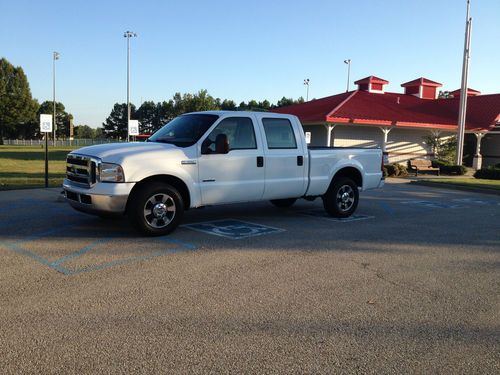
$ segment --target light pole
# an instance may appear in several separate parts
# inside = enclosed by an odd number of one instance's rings
[[[127,31],[124,33],[124,37],[127,38],[127,142],[131,141],[130,140],[129,129],[129,124],[131,111],[130,104],[130,38],[133,37],[137,37],[136,33],[131,31]]]
[[[469,15],[470,9],[470,0],[467,0],[466,24],[465,33],[464,52],[463,57],[462,76],[460,97],[458,126],[457,145],[457,151],[455,161],[457,165],[462,165],[463,159],[463,154],[464,140],[466,116],[467,96],[468,77],[470,53],[471,33],[472,19]]]
[[[56,121],[56,77],[55,62],[60,58],[60,54],[59,53],[54,51],[53,54],[53,137],[54,145],[55,147],[56,137],[56,126],[57,128]]]
[[[306,102],[308,101],[309,89],[309,87],[310,79],[306,78],[308,79],[304,79],[304,85],[307,86],[306,93]]]
[[[344,63],[348,65],[348,69],[347,80],[346,92],[350,91],[349,90],[350,77],[350,73],[351,59],[346,59],[348,60],[344,60]]]

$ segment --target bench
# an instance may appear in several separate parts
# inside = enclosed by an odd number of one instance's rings
[[[433,172],[433,171],[437,172],[438,177],[439,175],[440,169],[438,168],[432,167],[432,161],[430,160],[420,159],[416,159],[414,160],[410,160],[409,163],[409,169],[411,170],[415,170],[415,175],[418,176],[418,173],[421,172],[429,171]]]

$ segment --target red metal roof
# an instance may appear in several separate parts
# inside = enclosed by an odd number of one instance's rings
[[[383,84],[387,84],[390,82],[388,81],[375,76],[369,76],[362,79],[358,80],[353,83],[356,85],[361,84],[372,83]]]
[[[473,96],[480,95],[481,93],[480,91],[472,89],[473,88],[468,88],[467,91],[467,95],[469,96]],[[452,91],[448,94],[455,96],[460,96],[461,92],[461,89],[457,89],[457,90]]]
[[[441,87],[442,85],[443,84],[421,77],[419,78],[402,84],[401,83],[401,87],[408,87],[419,86],[423,85],[424,86]]]
[[[273,110],[274,112],[292,114],[298,116],[303,123],[342,123],[361,124],[365,125],[428,128],[455,130],[457,126],[459,98],[429,100],[419,98],[415,96],[396,93],[374,94],[364,91],[354,91]],[[496,122],[500,120],[500,94],[474,96],[468,99],[466,130],[487,130],[493,128]]]

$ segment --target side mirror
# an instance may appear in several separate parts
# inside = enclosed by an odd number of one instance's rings
[[[229,151],[229,144],[228,139],[226,134],[218,134],[216,138],[215,145],[216,143],[216,153],[219,154],[227,154]]]

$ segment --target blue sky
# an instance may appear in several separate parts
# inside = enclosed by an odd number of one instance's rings
[[[445,91],[460,87],[466,0],[377,0],[239,1],[235,0],[131,1],[78,0],[52,1],[0,0],[0,55],[26,71],[34,97],[41,101],[52,99],[52,51],[59,51],[62,57],[57,63],[57,97],[75,117],[75,124],[101,125],[109,113],[114,103],[126,101],[126,39],[122,37],[125,30],[135,31],[139,36],[132,40],[131,101],[138,106],[144,100],[169,100],[175,92],[195,92],[206,88],[212,96],[242,101],[267,99],[274,103],[283,96],[296,98],[305,95],[304,78],[310,78],[310,98],[319,98],[344,91],[346,83],[346,58],[352,58],[351,82],[371,74],[391,81],[387,90],[401,92],[400,84],[421,76],[443,83]],[[469,86],[485,93],[500,92],[500,0],[472,0],[473,32]]]

